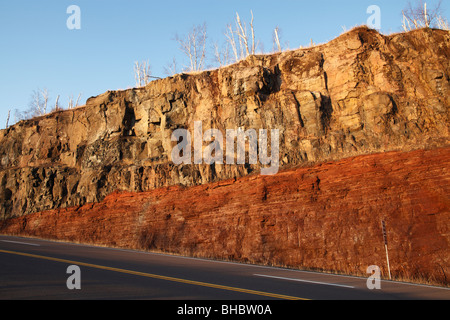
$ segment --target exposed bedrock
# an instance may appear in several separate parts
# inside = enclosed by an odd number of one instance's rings
[[[380,219],[386,219],[390,234],[394,272],[407,276],[430,276],[448,283],[449,197],[450,32],[441,30],[426,29],[386,36],[361,26],[323,45],[276,54],[251,56],[235,64],[215,70],[179,75],[151,82],[145,87],[105,93],[87,100],[84,106],[20,122],[0,132],[0,231],[79,241],[141,248],[254,262],[357,273],[365,272],[367,264],[383,264],[384,245],[380,245]],[[202,124],[202,135],[209,129],[217,129],[225,135],[226,130],[279,130],[279,173],[271,176],[261,176],[262,162],[239,164],[174,164],[171,152],[178,142],[171,139],[175,129],[186,129],[193,134],[196,122]],[[200,149],[206,149],[211,142],[204,136]]]

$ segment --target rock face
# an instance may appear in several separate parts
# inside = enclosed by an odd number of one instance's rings
[[[204,131],[215,127],[225,134],[227,129],[278,129],[280,137],[280,167],[289,167],[390,150],[408,150],[445,145],[448,141],[450,93],[450,36],[448,32],[437,30],[425,30],[386,37],[365,28],[358,28],[322,46],[267,56],[253,56],[232,66],[212,71],[189,75],[184,74],[150,83],[147,87],[116,92],[109,92],[88,100],[85,107],[56,113],[20,123],[0,132],[0,191],[2,203],[0,217],[7,218],[58,207],[76,206],[99,201],[114,190],[147,191],[159,187],[181,184],[191,186],[259,172],[259,165],[173,165],[170,152],[176,143],[171,141],[173,130],[184,127],[193,133],[194,121],[201,121]]]
[[[367,266],[378,265],[386,277],[387,270],[381,220],[386,224],[391,272],[393,276],[411,280],[418,278],[448,284],[450,215],[449,210],[450,147],[425,151],[393,152],[356,157],[317,165],[311,167],[286,170],[270,176],[255,175],[191,187],[172,186],[141,193],[117,192],[109,195],[100,203],[36,213],[0,222],[0,232],[46,238],[146,250],[155,250],[194,256],[320,270],[366,275]]]
[[[339,233],[347,236],[345,217],[349,212],[360,219],[385,214],[399,224],[405,218],[413,229],[417,221],[437,224],[435,228],[424,227],[448,251],[448,193],[439,193],[448,189],[448,164],[450,97],[450,35],[448,31],[426,29],[388,36],[366,28],[357,28],[324,45],[271,55],[253,56],[228,67],[194,74],[182,74],[153,82],[145,87],[121,91],[110,91],[88,100],[85,106],[21,122],[0,132],[0,219],[5,220],[37,213],[45,226],[44,218],[53,221],[55,212],[59,212],[58,218],[74,235],[79,224],[77,210],[97,208],[91,215],[93,229],[73,236],[88,241],[122,243],[122,235],[105,241],[100,220],[126,227],[143,246],[179,252],[190,252],[207,256],[240,258],[245,260],[320,268],[361,269],[345,262],[359,252],[355,245],[323,237],[314,250],[323,250],[324,242],[341,243],[347,253],[339,255],[333,246],[315,262],[313,253],[287,253],[289,248],[305,248],[305,233],[298,230],[306,223],[317,224],[316,234],[325,221]],[[279,163],[282,174],[267,178],[260,177],[261,162],[240,164],[173,164],[172,151],[177,142],[171,140],[175,129],[186,129],[193,134],[195,122],[201,122],[203,134],[209,129],[217,129],[224,134],[229,129],[279,130]],[[413,150],[431,150],[430,161],[434,161],[435,151],[443,169],[434,168],[440,190],[434,197],[439,205],[434,218],[426,217],[427,198],[414,196],[426,192],[416,190],[414,185],[406,187],[401,200],[396,199],[389,184],[393,170],[378,171],[377,178],[365,173],[357,179],[348,167],[353,163],[339,160],[377,153],[381,162],[386,151],[398,151],[404,167],[397,191],[402,192],[400,186],[415,169],[423,173],[417,181],[431,179],[424,171],[431,163],[410,167],[424,154]],[[325,177],[299,178],[295,167],[322,169],[319,164],[337,160],[336,167],[350,175],[343,193],[323,192]],[[144,207],[130,203],[147,196],[156,198],[156,203],[169,203],[179,196],[188,197],[190,202],[208,206],[203,213],[190,208],[198,224],[208,230],[203,234],[187,232],[186,221],[181,204],[161,208],[147,201]],[[267,188],[262,181],[284,183],[285,193],[293,187],[305,199],[323,199],[309,213],[287,208],[276,188]],[[377,202],[376,197],[402,205],[410,203],[415,211],[396,216],[392,208],[386,213],[382,203],[370,207],[369,201]],[[244,201],[256,201],[252,210],[258,207],[257,197],[266,198],[263,203],[270,208],[267,219],[260,216],[250,217]],[[231,179],[236,182],[225,188],[229,192],[216,198],[204,198],[204,191]],[[127,214],[107,216],[98,209],[115,201]],[[290,241],[283,250],[273,251],[271,242],[278,237]],[[240,179],[249,185],[253,183],[255,195],[236,192],[241,184]],[[386,184],[385,189],[366,193],[375,178]],[[154,220],[158,226],[150,226],[147,236],[140,228],[145,219]],[[345,195],[360,191],[358,206],[349,203]],[[226,225],[231,229],[207,239],[213,229]],[[255,241],[239,253],[237,242],[245,243],[251,239]],[[57,236],[46,227],[35,234]],[[200,148],[205,149],[211,142],[206,135]],[[14,229],[10,220],[0,232]],[[370,226],[374,231],[380,220],[375,218]],[[324,265],[325,257],[335,260],[334,264]],[[446,271],[449,260],[438,262]],[[413,251],[402,248],[409,260]],[[300,206],[291,198],[286,204]],[[149,207],[155,215],[144,213]],[[402,151],[412,160],[403,158]],[[28,223],[23,230],[31,231]],[[236,239],[230,241],[230,231]]]

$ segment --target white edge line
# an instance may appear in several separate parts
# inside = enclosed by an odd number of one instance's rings
[[[279,267],[244,263],[228,261],[208,259],[209,258],[194,257],[184,256],[176,254],[168,254],[160,252],[144,251],[132,249],[109,247],[92,244],[74,243],[66,241],[58,241],[49,239],[33,238],[29,238],[57,244],[62,244],[95,248],[129,252],[132,253],[137,253],[151,255],[161,255],[161,256],[196,260],[215,263],[232,264],[243,266],[275,270],[282,270],[299,273],[304,273],[339,277],[359,279],[367,279],[367,277],[341,274],[325,273],[309,270],[302,270]],[[407,285],[437,289],[450,290],[450,288],[439,286],[427,285],[425,284],[396,281],[382,279],[379,281],[383,282],[401,285]],[[2,236],[17,237],[4,234],[0,234]],[[2,240],[0,241],[13,242],[13,241]],[[41,246],[36,244],[35,244],[35,246]]]
[[[0,240],[0,241],[5,242],[18,244],[22,244],[32,246],[41,246],[38,244],[28,243],[15,241],[5,240]]]
[[[285,280],[294,281],[311,283],[316,284],[326,285],[343,287],[350,288],[354,288],[353,286],[349,286],[345,285],[328,283],[312,281],[304,280],[303,279],[289,278],[275,276],[256,274],[254,274],[254,276],[265,277],[278,279]]]

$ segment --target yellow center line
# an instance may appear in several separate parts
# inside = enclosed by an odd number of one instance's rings
[[[256,295],[265,296],[273,298],[289,300],[309,300],[307,299],[279,294],[234,287],[203,282],[196,281],[166,276],[135,271],[99,265],[56,258],[32,254],[5,250],[0,250],[1,253],[5,253],[41,259],[83,266],[105,270],[140,276],[157,279],[188,284],[219,289],[239,292],[251,294]]]

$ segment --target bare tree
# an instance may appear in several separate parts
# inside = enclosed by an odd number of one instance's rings
[[[221,52],[221,51],[216,41],[213,45],[215,59],[219,66],[220,67],[222,67],[224,64],[223,58]]]
[[[233,28],[233,24],[228,24],[226,30],[224,34],[227,42],[232,51],[234,59],[234,62],[238,61],[247,57],[247,56],[256,54],[256,48],[259,46],[255,39],[254,16],[251,10],[250,32],[248,31],[247,24],[244,20],[243,21],[237,12],[236,17],[234,22],[235,28]]]
[[[216,64],[220,67],[222,67],[228,65],[232,62],[232,58],[230,56],[230,45],[227,41],[223,46],[219,46],[217,42],[213,43],[214,57]]]
[[[47,109],[49,98],[49,94],[47,89],[46,89],[41,90],[39,89],[34,91],[33,92],[29,106],[29,110],[26,112],[27,116],[28,117],[33,118],[31,117],[39,116],[43,115],[47,113]]]
[[[236,20],[238,28],[238,35],[243,44],[244,49],[245,49],[246,55],[247,57],[250,53],[249,48],[249,41],[247,33],[247,28],[245,22],[242,22],[238,13],[236,13]]]
[[[252,10],[251,13],[251,17],[252,17],[251,21],[250,26],[252,37],[252,49],[251,53],[252,55],[256,54],[256,48],[255,35],[254,22],[254,18]]]
[[[60,96],[58,95],[56,99],[54,110],[55,111],[56,111],[60,110],[59,101]]]
[[[175,57],[171,60],[173,61],[169,63],[164,67],[164,73],[169,76],[173,76],[177,74],[178,74],[178,70],[176,58]]]
[[[146,85],[150,82],[151,74],[151,67],[148,61],[138,62],[136,60],[134,67],[134,72],[135,76],[136,84],[137,87],[141,87]]]
[[[8,129],[9,125],[10,116],[11,110],[9,110],[8,113],[6,124],[6,129]]]
[[[237,29],[237,33],[243,45],[242,46],[245,50],[245,57],[250,55],[254,55],[256,52],[255,48],[256,48],[255,38],[254,23],[254,18],[252,10],[251,12],[251,20],[250,24],[251,36],[251,40],[248,33],[247,28],[245,21],[242,21],[238,13],[236,13],[236,22],[238,27]]]
[[[49,95],[48,90],[44,88],[41,92],[42,93],[43,103],[43,110],[42,114],[46,114],[47,112],[47,108],[49,99]]]
[[[277,50],[277,52],[281,52],[282,50],[280,42],[280,31],[278,26],[274,29],[273,40],[273,49],[274,51]]]
[[[190,64],[187,68],[188,71],[199,71],[203,70],[206,56],[207,28],[205,23],[202,25],[194,26],[188,34],[187,36],[181,37],[176,34],[175,39],[179,44],[180,50],[188,57]]]
[[[234,57],[234,61],[238,61],[241,58],[238,53],[238,48],[235,36],[236,33],[231,24],[228,24],[227,27],[225,34],[225,36],[227,39],[227,41],[233,52]]]
[[[24,113],[20,111],[17,109],[15,109],[14,112],[14,123],[18,123],[20,121],[25,119],[25,117]]]
[[[72,109],[77,107],[79,106],[79,102],[81,97],[81,92],[78,96],[76,101],[74,103],[74,99],[73,95],[69,96],[68,99],[69,99],[68,102],[68,109]]]
[[[82,94],[80,93],[77,98],[77,100],[75,106],[76,107],[80,106],[79,105],[79,102]]]
[[[72,109],[74,108],[73,95],[72,95],[68,97],[68,109]]]
[[[441,16],[440,15],[437,19],[436,23],[436,27],[443,30],[450,30],[449,22],[443,17]]]
[[[437,28],[448,29],[448,23],[445,18],[442,17],[442,0],[441,0],[433,7],[429,6],[427,3],[422,0],[417,0],[414,6],[409,2],[407,7],[402,11],[403,16],[402,27],[404,31],[408,31],[416,29],[425,28]]]

